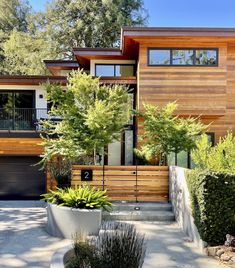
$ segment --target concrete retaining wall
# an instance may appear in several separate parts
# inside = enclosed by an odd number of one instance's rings
[[[207,244],[203,241],[201,239],[196,226],[195,226],[191,211],[189,191],[187,186],[186,177],[186,173],[187,169],[181,168],[182,167],[171,166],[169,170],[169,188],[170,200],[172,203],[173,209],[175,216],[175,218],[179,226],[190,238],[199,248],[203,249]]]

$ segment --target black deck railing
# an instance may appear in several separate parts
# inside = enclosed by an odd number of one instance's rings
[[[38,130],[38,122],[42,119],[47,119],[47,109],[45,108],[0,108],[0,130],[25,130],[23,131],[30,130]]]

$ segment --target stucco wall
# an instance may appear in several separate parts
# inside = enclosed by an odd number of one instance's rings
[[[169,169],[169,181],[170,199],[172,203],[173,209],[175,216],[175,218],[179,226],[190,238],[196,245],[202,249],[205,247],[205,243],[201,239],[196,226],[195,226],[191,211],[190,202],[190,198],[188,189],[186,181],[186,171],[188,170],[180,167],[172,166]]]

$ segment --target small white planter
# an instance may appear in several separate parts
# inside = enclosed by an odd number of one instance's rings
[[[97,235],[99,231],[101,224],[102,209],[79,209],[62,206],[58,206],[54,204],[48,203],[47,208],[47,225],[46,229],[49,234],[56,237],[72,239],[76,233],[83,233],[87,235]]]

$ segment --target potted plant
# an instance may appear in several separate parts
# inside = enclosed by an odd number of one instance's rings
[[[47,193],[42,195],[44,200],[48,201],[47,210],[47,225],[46,229],[50,235],[60,237],[71,239],[76,233],[86,232],[85,233],[94,235],[98,234],[100,227],[101,223],[102,209],[110,211],[113,205],[109,202],[105,191],[100,190],[95,187],[92,187],[87,185],[83,185],[75,189],[69,188],[61,189],[59,188],[55,191],[51,191]]]

